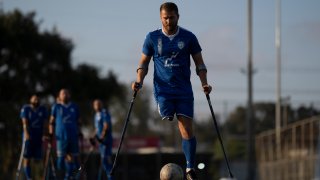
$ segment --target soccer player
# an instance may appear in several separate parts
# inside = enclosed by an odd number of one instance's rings
[[[111,117],[108,111],[104,108],[101,100],[97,99],[93,101],[93,108],[95,112],[94,119],[94,124],[95,130],[94,137],[90,139],[90,142],[94,145],[95,145],[94,140],[95,138],[99,143],[99,149],[101,158],[101,162],[103,166],[103,170],[104,170],[109,180],[111,180],[111,177],[109,176],[112,166],[112,143],[113,145],[112,130]]]
[[[79,134],[79,122],[80,122],[78,106],[71,101],[69,90],[65,89],[60,89],[58,97],[59,101],[52,107],[51,115],[49,125],[49,133],[52,138],[54,133],[57,141],[57,167],[60,172],[66,171],[64,178],[69,179],[73,178],[72,172],[79,168],[79,160],[78,162],[79,148],[78,142]]]
[[[201,48],[195,35],[191,32],[179,26],[178,25],[179,15],[177,5],[168,1],[160,6],[160,19],[163,27],[147,34],[143,45],[141,58],[137,70],[137,76],[136,80],[132,85],[132,90],[137,91],[142,87],[144,78],[148,72],[148,64],[153,57],[154,65],[154,94],[162,120],[166,119],[172,121],[176,114],[178,121],[178,125],[182,138],[182,147],[186,160],[186,176],[188,180],[197,179],[194,168],[195,164],[196,145],[197,143],[193,131],[192,121],[194,113],[194,100],[192,88],[190,80],[191,73],[190,68],[190,54],[196,66],[196,72],[200,79],[204,93],[209,94],[212,90],[211,86],[207,84],[207,70],[202,57]]]
[[[43,106],[40,105],[39,98],[37,95],[32,95],[30,99],[30,104],[24,105],[21,111],[20,117],[21,117],[23,128],[23,140],[25,144],[24,155],[23,153],[24,161],[24,170],[26,178],[27,180],[32,179],[31,173],[31,169],[30,162],[31,164],[31,159],[40,160],[42,156],[42,144],[43,130],[44,124],[48,117],[47,109]]]

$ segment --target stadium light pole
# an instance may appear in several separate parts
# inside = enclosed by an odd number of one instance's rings
[[[255,156],[254,133],[255,125],[253,113],[253,82],[252,77],[253,73],[252,52],[252,0],[248,0],[247,3],[248,7],[247,8],[248,13],[247,16],[247,26],[248,24],[247,31],[247,37],[247,49],[248,65],[247,69],[248,79],[248,98],[247,107],[246,118],[247,140],[247,180],[251,180],[255,179]]]
[[[276,107],[275,122],[276,142],[276,155],[277,159],[280,159],[281,155],[281,0],[275,0],[276,9],[275,14],[276,12],[275,19],[275,37],[276,57],[276,102],[275,109]]]

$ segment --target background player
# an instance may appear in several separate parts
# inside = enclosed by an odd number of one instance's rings
[[[32,95],[30,99],[30,104],[24,105],[21,111],[20,117],[21,117],[23,128],[23,137],[25,145],[24,154],[23,153],[24,161],[24,169],[25,175],[28,180],[32,178],[31,173],[31,169],[30,162],[32,158],[36,160],[40,160],[42,156],[42,146],[43,128],[44,124],[48,117],[47,109],[43,106],[40,105],[39,98],[37,95]]]
[[[70,101],[70,92],[66,89],[61,89],[59,93],[59,100],[52,108],[49,126],[49,133],[52,138],[54,132],[57,142],[57,168],[60,172],[60,173],[66,170],[65,179],[72,178],[72,172],[79,168],[79,163],[78,159],[79,151],[78,139],[80,134],[79,127],[80,120],[78,106]]]
[[[173,120],[175,114],[177,116],[179,129],[182,137],[182,148],[186,158],[186,173],[187,179],[196,179],[196,176],[194,168],[195,163],[196,143],[196,139],[193,133],[192,123],[194,106],[192,86],[190,80],[191,71],[190,70],[190,55],[191,55],[196,66],[196,71],[200,79],[203,89],[206,94],[210,93],[212,88],[207,84],[207,70],[202,57],[201,48],[195,35],[189,31],[183,28],[178,26],[179,15],[177,5],[168,1],[160,6],[160,17],[162,24],[162,28],[149,33],[146,37],[143,47],[142,54],[137,71],[137,77],[136,82],[132,84],[132,89],[136,91],[142,87],[143,81],[148,71],[148,66],[151,59],[153,56],[154,66],[154,93],[162,119]]]
[[[112,143],[113,145],[112,130],[111,117],[107,109],[103,108],[103,105],[101,100],[97,99],[93,101],[93,108],[95,112],[94,118],[94,122],[95,130],[94,137],[90,139],[92,145],[96,144],[91,141],[94,141],[95,138],[100,144],[99,145],[99,149],[102,163],[104,171],[106,174],[109,180],[111,180],[111,177],[109,176],[111,168],[112,168]]]

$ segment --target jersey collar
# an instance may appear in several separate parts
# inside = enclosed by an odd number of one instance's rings
[[[163,30],[163,26],[161,29],[162,33],[167,37],[171,40],[170,41],[174,39],[174,37],[176,37],[179,33],[180,29],[179,25],[177,28],[178,28],[175,34],[171,35],[166,34]]]
[[[71,104],[71,102],[66,103],[68,104],[65,104],[59,103],[66,108],[69,108]]]
[[[34,107],[30,104],[28,104],[28,105],[33,112],[37,112],[39,110],[40,106],[40,104],[38,107],[32,108]]]

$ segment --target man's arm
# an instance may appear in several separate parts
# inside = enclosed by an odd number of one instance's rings
[[[89,140],[92,146],[95,146],[96,142],[95,144],[95,138],[99,143],[103,143],[103,141],[107,133],[108,129],[108,124],[109,123],[105,122],[104,121],[103,126],[102,132],[100,136],[98,136],[97,131],[97,129],[94,130],[94,134]]]
[[[150,60],[151,60],[151,56],[146,56],[146,55],[142,53],[141,60],[140,58],[139,64],[137,70],[137,75],[136,80],[132,85],[132,90],[137,91],[140,89],[143,84],[144,79],[148,72],[148,68]]]
[[[42,130],[46,136],[46,134],[49,134],[49,131],[47,127],[49,126],[50,116],[48,116],[48,112],[46,108],[44,107],[43,106],[44,110],[44,119],[43,130]]]
[[[210,94],[212,88],[209,84],[208,86],[207,77],[207,70],[205,66],[203,58],[201,52],[192,55],[196,68],[197,73],[200,79],[203,89],[206,94]]]
[[[104,139],[107,133],[108,129],[108,124],[109,123],[105,122],[103,124],[103,129],[100,137],[98,138],[103,139]]]
[[[51,115],[50,117],[49,124],[49,135],[52,136],[53,136],[54,132],[55,124],[55,117]]]
[[[30,139],[30,135],[28,129],[28,120],[26,118],[22,118],[22,122],[24,135],[24,140],[29,140]]]

